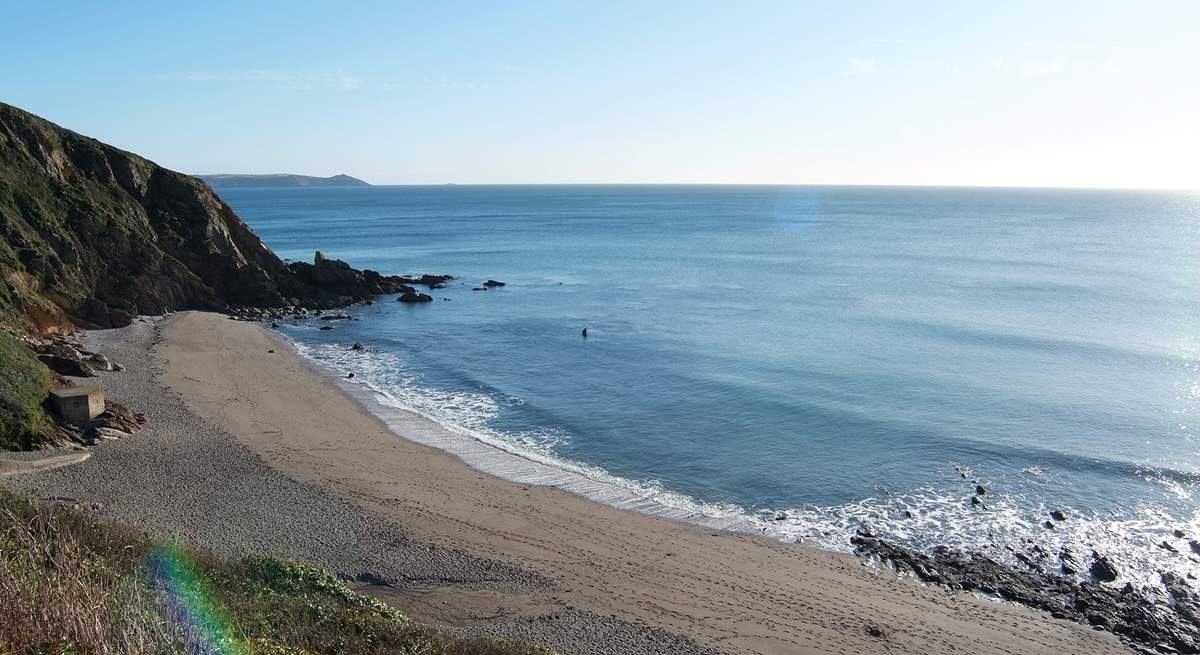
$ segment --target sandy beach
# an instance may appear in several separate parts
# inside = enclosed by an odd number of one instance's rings
[[[286,342],[259,324],[229,320],[223,315],[189,312],[87,335],[92,347],[127,366],[123,373],[100,373],[109,396],[148,415],[147,429],[129,438],[96,446],[91,457],[69,466],[11,475],[2,482],[33,494],[102,503],[104,514],[225,553],[273,552],[329,567],[419,619],[465,633],[487,633],[530,639],[567,653],[1129,653],[1113,635],[1018,606],[923,586],[866,565],[851,556],[699,527],[609,507],[554,488],[509,482],[474,470],[452,455],[402,438],[294,353]]]

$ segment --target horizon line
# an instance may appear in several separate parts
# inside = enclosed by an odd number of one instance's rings
[[[206,173],[189,175],[200,177],[226,175],[264,176],[284,176],[293,175],[326,179],[342,175],[361,180],[371,187],[452,187],[456,186],[497,187],[570,186],[613,187],[715,186],[740,187],[815,187],[868,188],[961,189],[1096,191],[1164,191],[1188,193],[1200,193],[1200,187],[1160,187],[1074,186],[1015,184],[934,184],[805,182],[801,183],[777,182],[557,182],[421,182],[399,183],[374,183],[363,178],[343,173],[325,176],[296,173]],[[335,187],[285,187],[290,188],[339,188]],[[359,187],[341,187],[346,188],[363,188]]]

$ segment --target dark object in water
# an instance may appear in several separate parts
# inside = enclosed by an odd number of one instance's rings
[[[360,351],[364,350],[364,348],[362,344],[358,342],[356,342],[351,346],[350,350],[355,351]]]
[[[1116,580],[1119,576],[1118,570],[1107,558],[1093,551],[1093,561],[1088,571],[1097,579],[1104,582],[1111,582]]]
[[[584,327],[581,332],[581,336],[585,338],[588,337],[588,328]]]
[[[345,376],[349,379],[350,378],[354,378],[355,376],[356,375],[352,372]]]
[[[490,279],[483,283],[483,286],[488,287],[501,287],[506,286],[506,283]]]

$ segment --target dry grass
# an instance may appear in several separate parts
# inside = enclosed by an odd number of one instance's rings
[[[0,493],[0,654],[69,654],[300,655],[315,654],[502,655],[544,655],[544,649],[500,640],[461,640],[413,623],[393,608],[349,590],[342,581],[320,569],[276,558],[249,558],[239,561],[224,560],[145,537],[142,533],[94,520],[77,512],[37,504]]]

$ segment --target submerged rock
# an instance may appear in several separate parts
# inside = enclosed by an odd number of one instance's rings
[[[489,279],[483,283],[483,287],[501,287],[506,286],[506,283],[504,282]]]

